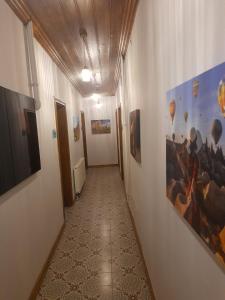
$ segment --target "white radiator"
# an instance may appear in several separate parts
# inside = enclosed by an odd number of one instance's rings
[[[85,162],[84,158],[81,158],[78,163],[74,166],[73,171],[74,182],[75,192],[78,196],[81,192],[86,179],[86,173]]]

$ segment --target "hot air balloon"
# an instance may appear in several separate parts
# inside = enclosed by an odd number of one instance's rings
[[[225,77],[224,79],[220,81],[218,91],[218,102],[222,113],[225,118]]]
[[[175,140],[175,133],[173,133],[172,135],[173,143]]]
[[[196,153],[198,153],[201,149],[203,145],[202,137],[200,132],[198,129],[196,132],[197,139],[196,142],[197,146]]]
[[[212,124],[212,129],[211,133],[215,143],[217,146],[217,144],[219,141],[221,137],[222,133],[223,130],[221,121],[217,119],[215,119]]]
[[[196,140],[197,136],[196,130],[193,126],[190,131],[190,141],[193,142]]]
[[[184,119],[187,124],[188,116],[188,112],[185,112],[184,115]]]
[[[175,100],[172,100],[169,105],[169,110],[172,121],[173,124],[173,122],[176,110],[176,105]]]
[[[194,80],[193,82],[193,86],[192,91],[194,97],[198,97],[199,89],[199,81],[198,80]]]

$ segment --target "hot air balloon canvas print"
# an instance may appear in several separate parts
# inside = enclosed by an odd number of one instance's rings
[[[79,116],[74,116],[73,119],[73,124],[74,138],[75,142],[79,140],[80,138],[80,127]]]
[[[225,63],[224,63],[171,90],[167,94],[166,139],[166,190],[168,198],[178,211],[182,217],[186,220],[202,239],[217,259],[225,268]]]
[[[130,151],[135,160],[139,163],[141,163],[141,143],[140,120],[140,110],[138,109],[131,112],[130,113]]]

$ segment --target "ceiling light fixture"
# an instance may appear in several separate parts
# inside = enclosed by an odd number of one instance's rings
[[[83,28],[81,28],[80,31],[80,35],[83,42],[84,58],[84,66],[81,72],[81,78],[83,82],[90,82],[92,77],[92,73],[90,69],[87,67],[86,58],[86,46],[85,42],[87,38],[87,33],[85,29]]]
[[[90,82],[91,80],[91,75],[92,75],[90,70],[89,70],[87,66],[84,66],[84,67],[81,72],[81,77],[83,82]]]

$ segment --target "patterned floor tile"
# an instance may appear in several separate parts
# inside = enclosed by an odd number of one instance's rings
[[[95,285],[95,281],[91,282],[88,282],[83,291],[83,299],[92,300],[111,300],[112,298],[112,286],[101,286]],[[76,300],[75,298],[74,300]]]
[[[87,180],[81,198],[76,202],[74,206],[65,210],[65,220],[66,226],[43,281],[37,300],[126,300],[151,300],[144,266],[130,217],[119,173],[117,168],[110,168],[94,169],[88,170]]]

